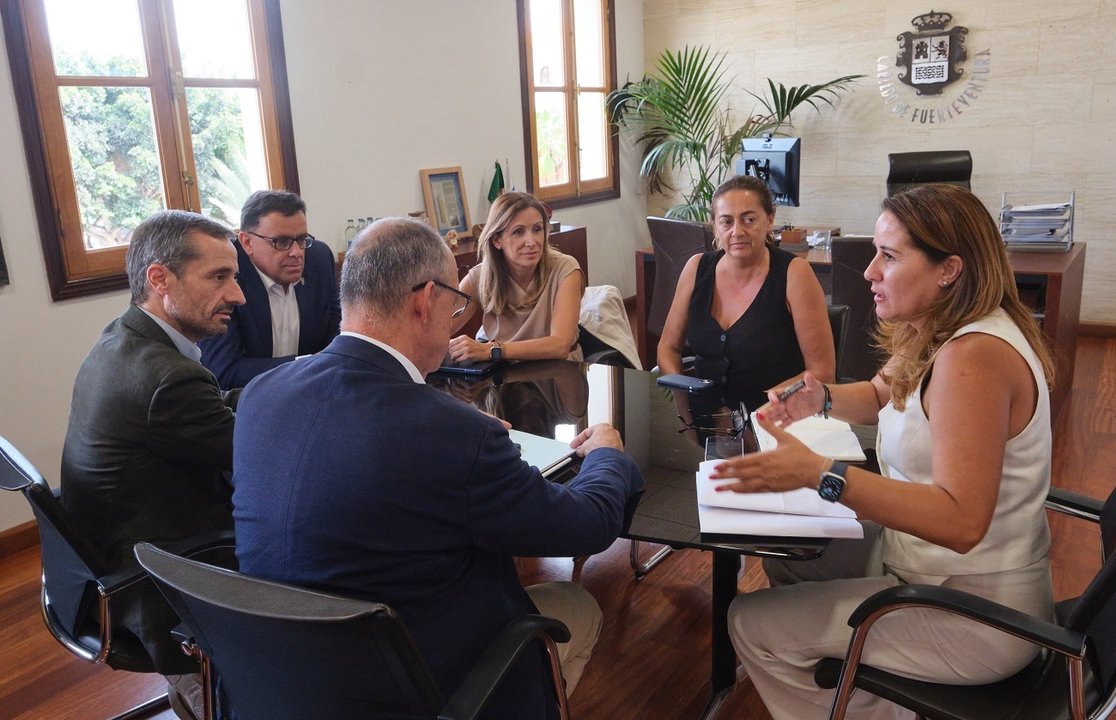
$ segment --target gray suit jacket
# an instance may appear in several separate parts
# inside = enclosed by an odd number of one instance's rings
[[[231,469],[234,410],[239,391],[221,392],[212,374],[198,363],[182,355],[160,326],[133,304],[106,328],[80,367],[75,383],[61,470],[62,503],[78,527],[102,553],[110,571],[135,563],[131,548],[136,541],[169,542],[216,530],[232,530],[231,493],[226,474]],[[146,646],[150,643],[139,634],[151,631],[149,619],[137,610],[126,622]],[[172,646],[163,654],[161,636],[151,654],[168,656],[172,665],[181,665]]]

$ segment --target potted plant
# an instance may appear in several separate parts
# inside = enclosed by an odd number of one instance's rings
[[[805,84],[789,88],[768,78],[768,91],[761,95],[748,91],[762,106],[765,112],[750,114],[741,125],[734,127],[732,114],[724,102],[732,83],[725,77],[724,54],[711,52],[707,47],[686,47],[679,52],[663,51],[656,62],[657,72],[636,82],[629,81],[608,96],[607,105],[612,121],[635,135],[635,141],[642,151],[641,175],[646,178],[650,192],[664,194],[679,189],[685,202],[668,209],[666,217],[703,222],[709,222],[712,195],[717,186],[733,172],[733,162],[744,138],[780,133],[783,127],[790,124],[790,115],[805,102],[820,112],[819,100],[829,104],[862,75],[846,75],[818,85]],[[687,187],[676,188],[671,185],[671,176],[676,173],[685,179]]]

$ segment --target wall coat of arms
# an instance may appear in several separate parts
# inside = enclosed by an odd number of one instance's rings
[[[969,29],[959,26],[946,30],[953,17],[950,13],[932,11],[912,19],[911,24],[916,28],[916,32],[904,32],[897,36],[900,46],[896,59],[896,66],[905,69],[896,75],[900,81],[914,88],[919,95],[940,95],[945,87],[960,78],[965,71],[958,65],[968,58],[964,43]]]

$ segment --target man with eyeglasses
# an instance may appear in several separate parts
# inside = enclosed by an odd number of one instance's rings
[[[239,269],[238,280],[247,302],[235,311],[227,333],[202,343],[202,363],[211,370],[223,389],[242,387],[257,375],[299,356],[317,353],[339,333],[340,314],[334,255],[328,246],[307,233],[306,203],[296,194],[280,190],[262,190],[252,194],[242,207],[237,246]]]
[[[624,453],[618,432],[604,423],[587,428],[571,444],[584,459],[580,473],[565,485],[552,483],[523,461],[501,422],[423,382],[444,358],[454,319],[470,301],[455,288],[456,266],[447,244],[426,224],[402,218],[380,220],[362,232],[346,255],[341,280],[342,334],[319,354],[265,373],[245,389],[239,404],[234,440],[234,514],[240,570],[248,574],[387,604],[401,615],[445,697],[452,694],[489,642],[514,618],[537,612],[562,620],[570,628],[571,641],[558,645],[568,690],[572,692],[597,638],[602,618],[597,602],[579,585],[564,581],[523,588],[516,571],[514,556],[586,556],[605,550],[620,533],[629,503],[644,484],[634,461]],[[526,652],[487,706],[483,718],[551,718],[557,708],[541,652]]]

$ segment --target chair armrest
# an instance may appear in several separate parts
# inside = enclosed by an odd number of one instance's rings
[[[478,717],[491,694],[511,667],[526,648],[533,647],[535,638],[544,633],[549,635],[555,642],[567,642],[570,638],[570,632],[563,623],[555,619],[537,615],[527,615],[511,621],[489,645],[446,704],[440,716],[461,720],[473,720]]]
[[[587,363],[596,364],[619,365],[626,365],[627,361],[619,351],[614,349],[608,349],[599,351],[586,355],[583,361]]]
[[[1103,506],[1103,501],[1088,496],[1051,486],[1045,504],[1047,508],[1066,514],[1099,523],[1101,510]]]
[[[884,614],[907,607],[921,607],[938,609],[969,618],[1029,641],[1073,657],[1085,657],[1086,641],[1083,633],[1073,631],[972,594],[956,589],[937,586],[912,584],[891,587],[876,593],[862,602],[850,616],[848,624],[855,629],[866,622],[873,622]]]

